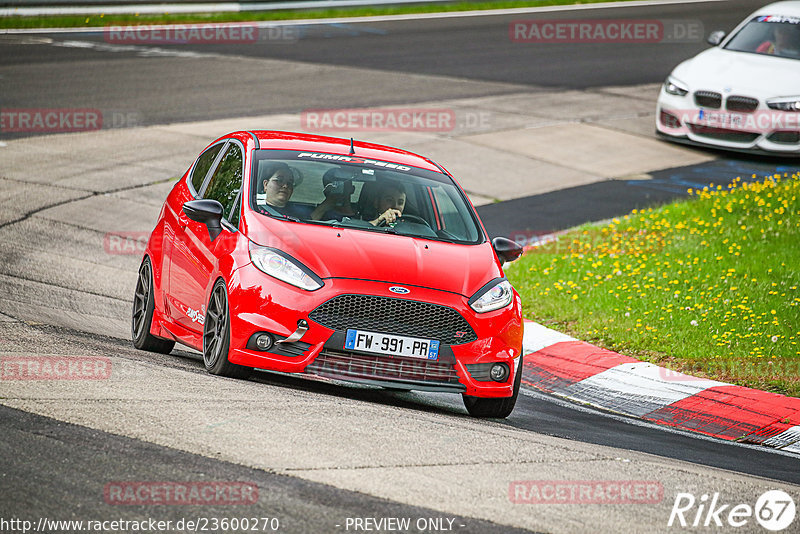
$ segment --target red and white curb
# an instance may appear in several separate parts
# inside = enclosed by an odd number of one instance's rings
[[[652,422],[723,439],[763,445],[789,452],[800,453],[800,399],[687,375],[600,348],[526,320],[523,341],[524,362],[522,380],[524,384],[561,397]]]

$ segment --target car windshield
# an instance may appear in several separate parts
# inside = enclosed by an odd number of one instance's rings
[[[800,59],[800,18],[780,16],[757,16],[749,22],[723,47],[729,50],[769,55],[793,59]]]
[[[253,210],[267,216],[285,218],[300,222],[412,236],[461,243],[480,243],[484,237],[473,210],[459,188],[444,174],[414,167],[352,156],[283,150],[256,150],[253,164],[250,206]]]

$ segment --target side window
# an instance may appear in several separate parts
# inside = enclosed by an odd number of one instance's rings
[[[438,206],[443,229],[460,239],[468,239],[467,235],[468,233],[465,226],[463,216],[445,190],[441,187],[434,187],[432,190]]]
[[[205,177],[208,171],[212,165],[218,153],[225,144],[226,143],[222,142],[209,148],[199,157],[191,175],[191,182],[194,188],[195,192],[199,193]]]
[[[226,215],[230,214],[242,184],[243,162],[243,156],[242,151],[238,144],[232,142],[227,151],[222,158],[215,172],[210,181],[203,198],[220,201],[224,209],[223,213]]]

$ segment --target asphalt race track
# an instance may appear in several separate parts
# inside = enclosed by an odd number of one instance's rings
[[[522,87],[531,92],[547,88],[574,89],[662,82],[674,65],[708,47],[703,41],[643,44],[614,43],[596,47],[585,43],[532,45],[510,42],[507,24],[516,19],[571,19],[598,18],[687,20],[700,23],[705,34],[716,29],[730,29],[760,2],[730,1],[613,9],[614,15],[604,10],[595,10],[386,22],[304,25],[294,30],[300,38],[295,41],[269,40],[236,44],[163,45],[133,49],[107,42],[103,33],[75,34],[7,35],[0,42],[4,79],[1,105],[5,107],[83,107],[137,111],[147,125],[284,112],[297,112],[310,107],[318,108],[381,105],[512,92]],[[224,55],[189,67],[191,53]],[[171,53],[176,55],[169,60],[143,61]],[[332,65],[356,70],[331,73]],[[95,43],[104,49],[90,48],[77,42]],[[255,64],[247,59],[274,60]],[[56,46],[44,44],[51,37]]]
[[[263,373],[243,381],[208,376],[197,353],[178,347],[168,356],[134,350],[129,340],[129,312],[141,252],[109,246],[110,233],[147,234],[168,190],[214,136],[258,122],[266,128],[300,128],[298,116],[308,109],[397,106],[452,107],[460,120],[489,113],[486,127],[465,124],[445,133],[362,133],[360,138],[401,146],[433,157],[453,171],[472,197],[491,235],[554,231],[684,195],[686,188],[745,175],[795,171],[795,162],[676,147],[652,139],[653,92],[675,63],[705,48],[704,42],[604,45],[566,44],[531,47],[508,40],[508,22],[521,18],[667,19],[700,21],[705,31],[731,28],[760,2],[720,1],[516,15],[301,25],[295,42],[208,45],[113,45],[100,34],[0,34],[0,109],[87,108],[101,110],[107,122],[103,130],[55,135],[48,131],[0,134],[0,356],[104,357],[110,366],[109,379],[42,382],[0,380],[0,532],[23,532],[2,520],[137,520],[187,521],[227,518],[277,518],[280,532],[684,532],[667,524],[677,494],[718,495],[722,503],[753,505],[766,490],[779,489],[800,497],[798,457],[668,430],[525,390],[511,416],[502,422],[468,418],[458,396],[393,392]],[[531,504],[516,501],[511,489],[517,481],[610,481],[657,481],[664,494],[649,504]],[[232,504],[224,499],[189,505],[114,503],[107,487],[133,481],[196,483],[242,482],[258,488],[255,504]],[[587,162],[561,140],[537,152],[542,133],[562,128],[587,152]],[[359,522],[364,518],[411,518],[409,529]],[[763,532],[753,519],[742,528],[688,527],[686,531]],[[613,139],[612,146],[589,145],[583,134]],[[503,181],[495,172],[513,167],[525,169]],[[48,532],[79,531],[50,525]],[[218,527],[210,532],[244,530]]]

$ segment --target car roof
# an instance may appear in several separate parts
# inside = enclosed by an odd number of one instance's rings
[[[350,152],[351,140],[310,134],[282,131],[254,130],[247,133],[255,135],[259,139],[260,149],[277,149],[327,153],[348,156]],[[421,168],[432,171],[441,173],[442,169],[427,158],[401,149],[366,142],[354,141],[354,157],[384,161]]]
[[[800,17],[800,1],[796,0],[786,1],[773,3],[765,6],[755,11],[752,15],[783,15],[796,17]]]

